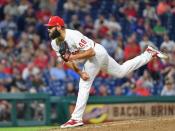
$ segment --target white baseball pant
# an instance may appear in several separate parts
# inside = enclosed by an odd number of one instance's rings
[[[93,82],[97,74],[99,73],[100,69],[105,68],[109,74],[110,74],[116,77],[121,78],[133,71],[144,65],[150,61],[152,57],[151,54],[146,51],[140,55],[132,59],[125,62],[121,65],[116,62],[111,56],[109,56],[105,48],[99,44],[96,44],[94,48],[96,55],[85,62],[83,70],[89,74],[90,78],[89,80],[85,81],[84,80],[80,78],[79,86],[79,90],[76,104],[75,108],[72,114],[71,119],[80,120],[82,120],[83,115],[86,105],[89,96],[89,92]]]

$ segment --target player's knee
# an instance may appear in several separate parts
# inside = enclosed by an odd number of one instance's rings
[[[125,70],[121,70],[119,74],[119,78],[122,78],[126,76],[128,72]]]
[[[109,73],[115,77],[119,78],[123,78],[125,75],[125,73]]]
[[[127,74],[123,73],[120,73],[118,77],[118,78],[122,78]]]

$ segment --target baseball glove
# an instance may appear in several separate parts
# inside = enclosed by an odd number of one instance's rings
[[[71,51],[70,53],[69,48],[67,42],[63,41],[65,42],[61,42],[60,45],[59,53],[60,53],[62,59],[66,62],[68,61],[71,54]]]

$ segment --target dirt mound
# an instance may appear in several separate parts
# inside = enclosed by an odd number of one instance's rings
[[[47,130],[44,131],[174,131],[175,129],[175,117],[160,117],[158,118],[151,118],[143,119],[131,120],[127,120],[111,122],[104,123],[98,124],[93,124],[87,125],[80,127],[65,129],[55,128]]]

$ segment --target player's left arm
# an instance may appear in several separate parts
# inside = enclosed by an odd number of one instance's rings
[[[65,64],[70,68],[72,69],[79,74],[82,79],[86,81],[87,80],[90,78],[87,72],[81,71],[78,67],[74,62],[75,61],[70,61],[63,63]]]
[[[95,56],[95,52],[93,48],[92,47],[87,50],[80,52],[79,52],[75,54],[71,54],[69,58],[70,61],[80,59],[87,59],[93,56]]]

